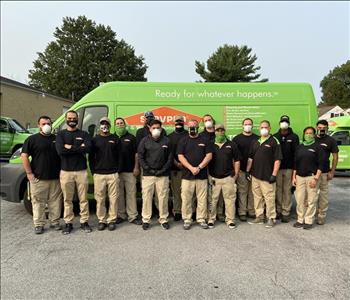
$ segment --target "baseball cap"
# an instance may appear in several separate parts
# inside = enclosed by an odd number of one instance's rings
[[[107,117],[103,117],[101,118],[99,123],[101,124],[103,122],[107,122],[110,126],[111,122],[110,119]]]
[[[289,116],[285,115],[282,115],[280,118],[280,122],[287,122],[289,125],[290,121]]]
[[[152,111],[148,111],[144,113],[144,117],[147,118],[154,118],[154,115]]]
[[[225,130],[225,128],[223,124],[218,124],[216,125],[215,126],[215,130],[221,129]]]
[[[184,122],[184,117],[182,116],[176,116],[175,118],[175,122],[178,121]]]

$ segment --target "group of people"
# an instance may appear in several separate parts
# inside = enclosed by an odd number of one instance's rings
[[[237,205],[239,221],[251,224],[264,224],[268,228],[274,227],[278,218],[285,223],[289,222],[292,204],[292,189],[295,189],[297,221],[292,225],[297,228],[311,229],[315,221],[320,225],[325,224],[328,202],[328,182],[333,178],[338,158],[338,148],[334,139],[327,135],[328,123],[324,120],[317,121],[316,128],[310,126],[304,129],[301,144],[290,126],[289,116],[281,116],[278,133],[272,134],[269,121],[265,120],[259,123],[259,136],[253,133],[253,119],[245,118],[242,123],[242,132],[229,140],[224,124],[217,124],[210,114],[203,116],[204,130],[200,133],[198,120],[189,120],[186,125],[183,116],[176,116],[174,131],[167,136],[160,120],[156,119],[152,112],[145,112],[145,125],[137,131],[136,136],[129,133],[124,119],[119,117],[114,120],[115,133],[111,133],[112,123],[107,117],[100,118],[98,134],[93,137],[78,128],[78,113],[72,110],[65,113],[66,128],[53,135],[51,120],[49,116],[41,116],[38,121],[40,132],[29,137],[24,143],[21,156],[30,186],[30,196],[32,201],[34,230],[37,235],[44,232],[46,206],[48,208],[50,225],[64,234],[70,234],[73,228],[73,200],[79,199],[81,229],[86,232],[93,231],[89,225],[88,178],[88,165],[93,176],[98,230],[114,230],[118,224],[126,220],[147,230],[151,227],[153,202],[160,213],[158,221],[163,229],[169,229],[169,185],[172,193],[174,221],[183,220],[183,228],[188,231],[195,221],[203,229],[214,228],[216,220],[224,221],[231,230],[236,227],[235,217]],[[142,196],[142,214],[138,214],[136,196],[137,176],[140,176]],[[63,212],[64,228],[59,224],[63,204]],[[329,158],[332,153],[333,158],[331,168]]]

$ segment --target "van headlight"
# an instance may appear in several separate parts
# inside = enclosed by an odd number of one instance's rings
[[[16,159],[20,157],[21,155],[22,147],[18,149],[12,154],[12,157],[11,155],[10,160]]]

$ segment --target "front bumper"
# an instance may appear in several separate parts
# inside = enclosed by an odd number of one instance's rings
[[[0,185],[0,195],[2,199],[7,201],[14,202],[19,202],[22,200],[20,196],[20,188],[26,177],[26,175],[22,164],[5,163],[1,163],[0,168],[1,168]]]

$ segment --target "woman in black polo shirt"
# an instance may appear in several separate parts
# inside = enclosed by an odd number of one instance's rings
[[[295,196],[297,204],[297,221],[293,226],[297,228],[311,229],[314,219],[316,211],[317,193],[318,181],[321,174],[321,169],[323,161],[323,151],[320,146],[315,140],[316,129],[312,127],[306,127],[303,132],[303,142],[297,146],[295,154],[295,161],[293,173],[293,185],[296,186]]]

